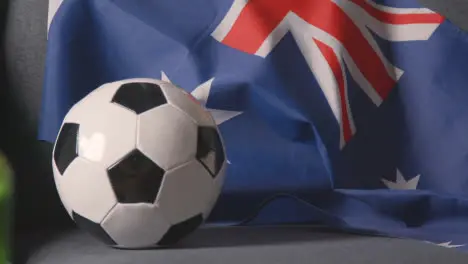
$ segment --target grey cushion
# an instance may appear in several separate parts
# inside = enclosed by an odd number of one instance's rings
[[[464,30],[468,30],[468,1],[464,0],[446,0],[442,1],[438,0],[418,0],[418,2],[424,6],[433,10],[441,14],[447,18],[452,22],[459,27]]]
[[[332,264],[336,263],[357,264],[375,263],[382,264],[451,263],[449,264],[468,263],[468,254],[453,249],[449,249],[423,242],[377,237],[369,237],[338,233],[310,227],[241,227],[237,228],[223,228],[201,229],[190,236],[176,248],[166,249],[138,250],[122,250],[108,247],[81,231],[75,230],[50,237],[48,242],[41,242],[41,246],[32,251],[27,264],[131,264],[139,263],[147,264],[155,264],[159,263],[170,264],[188,263],[197,264],[221,263],[226,264],[234,263],[275,264],[292,264],[297,263],[312,264]]]

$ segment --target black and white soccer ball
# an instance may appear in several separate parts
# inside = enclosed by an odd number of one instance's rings
[[[226,163],[224,146],[218,129],[210,113],[188,93],[170,83],[158,80],[137,78],[113,82],[102,85],[73,106],[64,119],[53,149],[53,171],[57,190],[63,205],[77,225],[109,245],[125,248],[135,248],[170,245],[176,243],[199,227],[210,213],[219,195],[224,179]]]

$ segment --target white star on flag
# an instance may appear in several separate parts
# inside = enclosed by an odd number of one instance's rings
[[[199,100],[202,105],[206,107],[206,109],[210,112],[214,119],[217,125],[219,125],[243,113],[242,112],[207,108],[206,106],[214,78],[212,78],[207,81],[201,84],[194,89],[191,93],[197,100]],[[172,83],[168,77],[164,72],[161,72],[161,80]]]
[[[458,245],[452,244],[452,241],[449,241],[441,243],[435,243],[427,241],[427,243],[428,243],[439,246],[447,248],[456,248],[466,246],[463,244]]]
[[[381,179],[384,184],[390,189],[399,190],[415,190],[417,187],[420,178],[420,174],[416,176],[411,179],[407,180],[403,177],[402,173],[397,169],[396,174],[396,178],[394,182],[386,179]]]

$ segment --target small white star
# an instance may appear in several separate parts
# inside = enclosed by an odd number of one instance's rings
[[[420,177],[420,175],[418,175],[409,180],[406,180],[398,169],[397,168],[396,177],[396,178],[394,182],[386,179],[381,179],[384,184],[390,189],[401,190],[415,190],[417,187]]]
[[[191,93],[197,100],[199,100],[202,105],[206,106],[214,78],[212,78],[207,81],[201,84],[194,89]],[[243,112],[224,110],[219,109],[215,109],[205,108],[210,112],[214,119],[217,125],[219,125],[243,113]],[[171,82],[167,75],[163,72],[161,72],[161,80],[168,82]]]
[[[464,244],[458,245],[452,244],[452,241],[449,241],[441,243],[435,243],[427,241],[427,243],[428,243],[439,246],[447,248],[456,248],[465,246]]]

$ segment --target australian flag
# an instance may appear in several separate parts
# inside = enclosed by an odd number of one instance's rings
[[[61,4],[50,20],[43,101],[39,139],[54,142],[64,116],[71,106],[101,84],[126,78],[147,77],[173,82],[198,98],[214,116],[225,141],[229,166],[223,191],[209,219],[209,223],[222,225],[303,224],[318,224],[340,229],[396,237],[407,237],[463,249],[468,242],[468,77],[468,35],[441,15],[423,7],[414,0],[295,0],[283,1],[261,0],[67,0]]]

